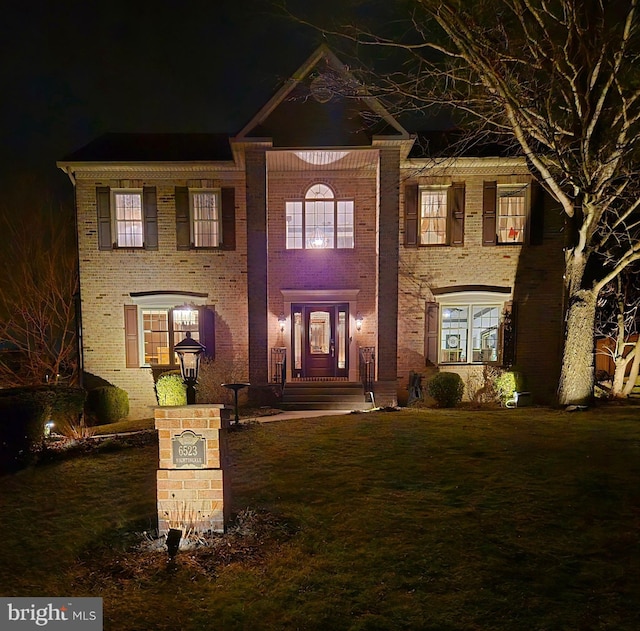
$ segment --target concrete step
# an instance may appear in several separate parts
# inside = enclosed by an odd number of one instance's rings
[[[288,410],[310,410],[314,409],[327,410],[357,410],[370,408],[371,404],[367,402],[362,384],[358,382],[329,382],[314,381],[310,382],[292,382],[286,384],[283,393],[281,408]]]

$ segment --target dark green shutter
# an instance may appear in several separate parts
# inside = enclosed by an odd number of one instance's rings
[[[405,247],[418,247],[418,184],[410,184],[405,186],[404,197],[404,210],[405,214],[404,229],[404,243]]]
[[[491,246],[496,244],[497,240],[496,224],[497,188],[497,183],[494,181],[484,181],[483,198],[483,221],[482,244],[485,246]]]
[[[99,250],[109,250],[113,249],[113,242],[111,233],[112,227],[111,223],[110,200],[110,187],[96,187],[96,193],[97,215],[97,228],[98,244]]]
[[[176,226],[176,236],[177,250],[189,250],[191,247],[191,237],[188,187],[175,187]]]
[[[439,320],[439,304],[436,302],[427,302],[425,312],[425,355],[426,365],[438,365],[439,344],[438,340]]]
[[[156,191],[156,187],[143,187],[143,194],[144,230],[144,247],[149,250],[158,250],[158,245],[157,207]]]
[[[448,200],[450,224],[450,238],[449,243],[454,246],[462,246],[464,243],[464,228],[465,206],[465,186],[464,182],[454,182],[448,190]]]
[[[227,250],[235,250],[236,246],[235,223],[235,187],[229,187],[221,189],[221,200],[222,236],[221,248]]]

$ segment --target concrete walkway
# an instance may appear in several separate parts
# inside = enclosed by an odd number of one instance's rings
[[[271,415],[248,417],[240,420],[240,424],[248,422],[259,422],[261,423],[297,419],[319,417],[323,416],[342,415],[349,414],[350,410],[301,410],[299,411],[284,411]],[[233,418],[231,422],[233,423]]]

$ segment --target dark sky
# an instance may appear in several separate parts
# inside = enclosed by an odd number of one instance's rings
[[[4,181],[16,171],[37,171],[56,175],[55,161],[105,132],[236,132],[242,127],[273,92],[306,58],[322,40],[318,33],[281,16],[270,0],[34,0],[16,0],[5,5],[0,28],[0,138],[0,165]],[[325,17],[340,0],[307,0],[301,3],[312,17]]]

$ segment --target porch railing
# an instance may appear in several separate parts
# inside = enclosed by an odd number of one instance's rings
[[[365,389],[365,392],[373,392],[373,386],[375,379],[375,347],[359,347],[359,371],[360,379]]]
[[[286,347],[276,347],[271,348],[270,361],[271,364],[270,369],[271,379],[272,383],[276,383],[284,387],[286,380]]]

